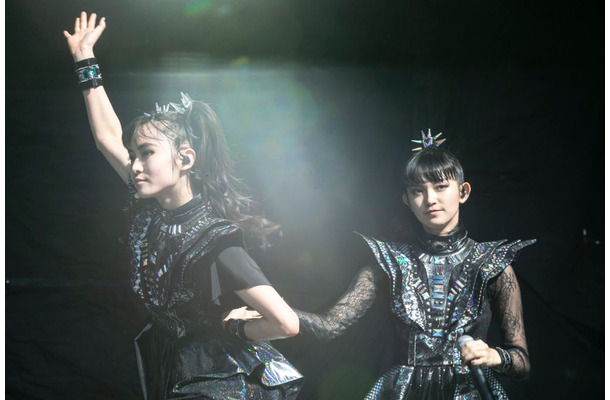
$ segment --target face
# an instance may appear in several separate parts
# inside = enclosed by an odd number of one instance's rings
[[[131,162],[131,176],[140,198],[154,198],[158,200],[162,207],[170,209],[186,203],[190,189],[188,183],[188,178],[183,171],[184,166],[174,147],[151,123],[140,129],[134,136],[128,149]]]
[[[459,218],[459,206],[466,201],[470,193],[470,186],[467,182],[460,186],[455,180],[446,180],[439,183],[426,182],[421,184],[413,185],[408,187],[406,195],[403,195],[403,201],[411,210],[423,227],[425,232],[437,235],[446,235],[458,226]]]

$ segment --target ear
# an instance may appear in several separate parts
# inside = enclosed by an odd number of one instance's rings
[[[183,147],[179,150],[181,162],[180,170],[184,171],[188,171],[192,169],[195,163],[196,159],[196,152],[192,148],[188,147]]]
[[[408,200],[408,196],[405,194],[403,194],[402,197],[402,201],[406,206],[410,208],[409,202]]]
[[[470,195],[471,191],[471,186],[468,182],[464,182],[461,186],[460,191],[460,196],[459,200],[460,204],[464,204],[466,202]]]

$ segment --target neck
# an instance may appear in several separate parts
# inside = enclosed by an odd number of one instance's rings
[[[459,224],[459,220],[455,221],[453,221],[445,226],[441,228],[437,229],[430,229],[427,227],[422,225],[423,230],[428,234],[439,236],[446,236],[450,235],[458,229]]]
[[[162,209],[167,210],[172,210],[182,206],[190,201],[195,197],[190,185],[188,178],[184,181],[183,181],[175,186],[167,193],[162,194],[156,198]]]

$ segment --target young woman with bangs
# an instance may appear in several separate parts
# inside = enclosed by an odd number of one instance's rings
[[[210,106],[183,94],[180,102],[163,106],[137,118],[123,130],[103,86],[102,75],[92,49],[106,27],[103,17],[96,25],[96,15],[83,12],[75,22],[73,34],[63,31],[74,59],[77,79],[83,94],[94,139],[98,148],[131,191],[129,244],[131,251],[132,286],[150,314],[150,322],[136,338],[137,359],[144,399],[296,399],[303,378],[291,364],[265,340],[295,336],[299,330],[299,322],[295,313],[277,293],[244,248],[244,231],[264,242],[267,235],[279,227],[260,216],[254,202],[242,193],[241,185],[233,175],[224,136],[218,118]],[[243,303],[252,307],[260,318],[245,321],[245,308],[239,308],[230,314],[223,325],[223,314]]]
[[[396,365],[380,377],[365,399],[420,400],[455,400],[485,398],[479,389],[496,399],[508,399],[495,374],[522,377],[528,373],[530,366],[522,315],[521,295],[515,273],[511,265],[520,250],[535,241],[508,241],[477,242],[470,238],[460,219],[460,208],[471,196],[471,185],[465,181],[462,166],[455,156],[438,145],[444,141],[422,133],[422,147],[407,163],[404,169],[404,185],[402,199],[419,223],[411,229],[410,238],[405,241],[387,241],[361,235],[371,250],[371,261],[361,269],[346,292],[333,307],[321,315],[297,310],[302,334],[312,335],[322,341],[327,341],[340,335],[364,314],[381,292],[388,290],[395,334],[400,345]],[[500,345],[491,347],[486,338],[492,315],[499,321],[503,339]],[[487,382],[479,388],[470,372],[480,368]]]

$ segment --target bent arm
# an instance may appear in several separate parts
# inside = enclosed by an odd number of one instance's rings
[[[510,367],[504,371],[499,371],[505,374],[516,377],[523,377],[530,371],[530,363],[526,340],[524,327],[521,294],[516,275],[512,267],[508,266],[499,276],[490,288],[491,302],[492,310],[495,316],[499,319],[503,340],[503,344],[501,348],[509,354],[510,360]]]
[[[222,293],[233,292],[250,307],[257,311],[261,318],[249,320],[244,324],[244,332],[247,338],[255,340],[271,340],[289,337],[298,334],[299,328],[298,318],[294,312],[271,285],[257,264],[241,246],[231,246],[221,251],[216,260]],[[244,319],[243,314],[252,314],[243,309],[241,313],[231,313],[226,319]]]
[[[89,121],[97,149],[103,154],[106,159],[123,180],[127,183],[129,175],[129,155],[122,142],[122,126],[102,85],[83,90],[83,94]],[[75,62],[95,57],[93,48],[106,26],[104,18],[96,25],[96,14],[92,13],[88,20],[86,12],[82,12],[80,17],[75,20],[74,34],[63,31]]]
[[[355,277],[347,290],[334,306],[323,314],[318,314],[295,310],[300,320],[300,331],[304,334],[312,335],[322,342],[331,340],[343,334],[347,329],[361,318],[371,306],[376,297],[377,292],[382,276],[372,266],[368,266],[361,269]]]
[[[286,338],[297,335],[299,331],[299,320],[296,314],[271,285],[260,285],[246,289],[234,291],[244,302],[257,311],[261,316],[261,318],[250,320],[246,323],[244,327],[246,335],[249,339],[256,340],[270,340]]]

